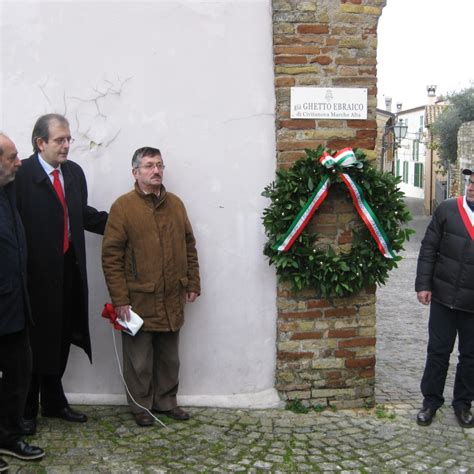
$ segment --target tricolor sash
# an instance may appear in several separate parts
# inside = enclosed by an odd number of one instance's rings
[[[458,209],[466,229],[470,236],[473,241],[474,239],[474,213],[467,204],[465,196],[458,196],[457,201]]]

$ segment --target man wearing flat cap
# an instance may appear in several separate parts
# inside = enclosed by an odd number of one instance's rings
[[[457,420],[462,428],[474,428],[474,419],[471,412],[471,406],[474,396],[474,169],[464,169],[462,173],[467,178],[465,195],[444,201],[436,208],[421,245],[418,261],[415,289],[420,303],[430,305],[429,328],[429,337],[426,364],[421,383],[421,391],[423,395],[423,406],[417,416],[417,424],[424,426],[430,425],[437,411],[444,403],[443,393],[451,354],[457,336],[459,355],[455,378],[452,405]]]

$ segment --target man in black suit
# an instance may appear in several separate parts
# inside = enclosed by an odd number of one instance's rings
[[[40,448],[29,445],[22,440],[23,430],[23,414],[31,372],[31,353],[28,336],[28,325],[31,318],[26,287],[26,244],[24,232],[15,204],[15,198],[12,186],[17,172],[21,165],[15,145],[6,135],[0,133],[0,453],[26,460],[44,457],[44,451]],[[0,458],[0,472],[8,469],[8,464]]]
[[[65,371],[71,343],[81,347],[91,359],[91,348],[88,321],[88,294],[84,229],[103,235],[108,214],[87,205],[87,186],[85,176],[80,166],[67,159],[72,141],[68,120],[60,114],[47,114],[38,119],[32,132],[33,155],[23,162],[17,177],[17,206],[25,228],[28,250],[28,288],[35,325],[31,333],[31,341],[33,357],[33,374],[25,410],[25,419],[36,421],[41,397],[42,416],[60,418],[73,422],[87,422],[87,416],[74,410],[70,407],[63,390],[62,377]]]

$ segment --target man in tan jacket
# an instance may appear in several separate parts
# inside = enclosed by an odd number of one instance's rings
[[[130,408],[139,426],[151,426],[155,419],[138,404],[145,408],[179,420],[189,420],[189,414],[177,406],[176,396],[178,388],[179,356],[178,351],[179,331],[184,321],[184,307],[186,302],[194,302],[200,293],[199,267],[194,235],[183,203],[177,196],[166,191],[162,183],[164,167],[160,150],[150,147],[143,147],[135,151],[132,161],[132,172],[135,179],[135,189],[117,199],[112,205],[103,241],[102,264],[107,285],[117,317],[128,322],[130,318],[129,307],[145,320],[141,330],[134,337],[122,332],[124,378],[134,400],[127,394]]]

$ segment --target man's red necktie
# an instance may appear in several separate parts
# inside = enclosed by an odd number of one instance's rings
[[[53,185],[63,208],[64,218],[64,222],[63,245],[63,250],[65,254],[69,247],[68,222],[68,212],[64,194],[62,186],[59,177],[59,171],[56,169],[52,172],[53,176]]]

